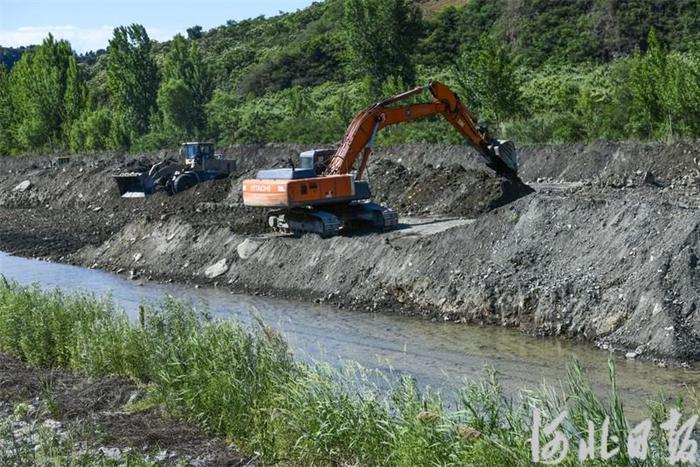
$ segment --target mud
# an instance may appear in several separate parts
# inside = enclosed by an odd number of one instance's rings
[[[511,180],[494,176],[483,169],[466,168],[456,163],[445,166],[428,164],[412,169],[389,158],[382,158],[377,160],[373,167],[373,175],[369,178],[372,184],[375,200],[390,206],[405,215],[434,215],[454,217],[473,217],[509,203],[534,191],[517,178]]]
[[[144,398],[144,391],[128,381],[112,377],[89,379],[65,370],[32,367],[10,356],[0,353],[0,406],[26,404],[30,407],[34,424],[40,424],[47,419],[67,432],[81,433],[80,445],[82,450],[98,452],[107,450],[116,453],[139,452],[158,459],[158,465],[245,465],[246,461],[222,440],[208,435],[192,425],[166,417],[155,405],[143,410],[128,410],[128,404],[133,404]]]
[[[66,168],[49,168],[47,158],[11,160],[0,183],[0,249],[28,256],[39,256],[121,272],[137,277],[197,283],[214,283],[238,291],[328,302],[357,310],[405,312],[436,319],[514,327],[535,335],[562,335],[643,357],[679,364],[700,360],[699,266],[700,220],[700,143],[689,141],[671,145],[603,143],[527,147],[521,149],[521,175],[536,192],[526,184],[504,185],[463,146],[416,145],[391,147],[378,151],[368,170],[376,199],[400,211],[404,223],[398,231],[320,239],[312,235],[296,238],[265,234],[262,212],[240,206],[240,182],[260,168],[279,166],[306,147],[273,145],[228,148],[227,153],[237,159],[242,171],[230,180],[207,183],[174,198],[159,194],[144,200],[120,200],[108,175],[122,169],[132,158],[111,155],[77,158]],[[34,185],[24,192],[12,190],[27,179]]]

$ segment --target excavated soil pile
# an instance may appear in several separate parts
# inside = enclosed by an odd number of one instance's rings
[[[56,168],[48,157],[29,160],[18,159],[12,160],[6,175],[0,182],[2,193],[0,197],[0,249],[18,254],[51,258],[59,258],[76,251],[87,244],[98,244],[105,241],[130,222],[137,220],[147,221],[164,219],[170,216],[179,216],[200,227],[214,226],[227,226],[239,232],[251,234],[261,232],[264,226],[258,217],[259,213],[241,206],[224,202],[231,193],[232,179],[209,181],[177,196],[170,196],[163,192],[141,199],[121,199],[111,176],[118,173],[145,170],[163,158],[141,156],[134,158],[106,155],[97,157],[75,157],[67,164]]]
[[[313,235],[295,238],[264,233],[263,211],[240,206],[240,182],[262,168],[288,166],[287,160],[309,147],[284,145],[242,146],[224,151],[238,161],[239,172],[229,180],[209,183],[174,198],[161,194],[142,200],[121,200],[109,175],[124,170],[133,158],[110,155],[76,158],[67,166],[53,169],[46,158],[8,159],[0,185],[0,250],[31,256],[44,256],[114,271],[130,272],[130,276],[223,285],[237,291],[332,303],[357,310],[394,310],[444,320],[515,327],[533,335],[560,335],[584,339],[643,358],[689,363],[700,358],[700,142],[683,141],[669,145],[635,143],[537,146],[520,148],[520,175],[530,184],[502,183],[464,146],[412,145],[379,149],[369,165],[370,183],[378,201],[387,203],[403,216],[403,225],[398,230],[321,239]]]
[[[375,162],[370,180],[376,200],[386,204],[404,215],[434,215],[456,217],[473,217],[504,205],[533,192],[531,188],[518,179],[510,180],[497,177],[483,169],[468,169],[458,164],[450,164],[446,167],[426,165],[416,169],[411,169],[390,159],[380,158]]]

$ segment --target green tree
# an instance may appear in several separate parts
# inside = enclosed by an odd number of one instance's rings
[[[698,95],[700,88],[700,55],[697,50],[684,54],[665,51],[657,37],[656,31],[652,28],[647,36],[648,48],[646,53],[637,52],[632,60],[629,82],[619,84],[622,86],[628,86],[632,97],[629,128],[632,133],[642,138],[664,138],[671,139],[676,137],[697,136],[700,129],[700,99]]]
[[[637,135],[646,136],[657,134],[659,123],[666,119],[667,111],[664,100],[664,92],[663,87],[667,83],[666,54],[663,50],[657,38],[655,31],[652,27],[648,35],[648,51],[643,55],[638,49],[633,59],[630,80],[630,86],[632,97],[632,104],[634,111],[630,122],[633,130]]]
[[[18,150],[24,151],[42,148],[57,150],[65,146],[66,130],[79,113],[82,103],[68,98],[70,109],[66,108],[67,93],[71,94],[73,89],[82,89],[84,85],[79,74],[71,72],[77,65],[69,43],[64,40],[56,41],[51,34],[34,51],[26,52],[12,70],[9,77],[9,90],[11,98],[15,124],[13,128],[14,138]],[[70,81],[71,90],[67,89]]]
[[[453,68],[452,77],[462,98],[483,118],[491,120],[499,127],[506,119],[511,119],[521,111],[521,94],[520,87],[521,83],[516,64],[505,45],[500,44],[483,34],[477,47],[464,53]]]
[[[287,117],[279,121],[275,127],[276,131],[273,137],[278,141],[292,141],[309,144],[317,143],[320,140],[314,139],[320,137],[320,128],[322,124],[313,112],[314,105],[306,91],[299,87],[294,87],[287,92],[285,98],[286,110],[285,114]]]
[[[619,0],[524,0],[520,1],[509,1],[504,10],[506,34],[513,48],[524,62],[534,66],[546,63],[564,63],[581,62],[593,57],[600,48],[601,37],[594,30],[592,11],[594,3],[606,3]]]
[[[11,96],[9,88],[8,75],[4,65],[0,63],[0,156],[11,154],[15,150],[12,134],[12,128],[14,125],[14,121]]]
[[[109,135],[107,139],[107,147],[113,149],[122,151],[126,151],[130,148],[132,143],[137,137],[132,128],[132,123],[125,113],[117,112],[112,115]]]
[[[420,11],[414,3],[407,0],[346,0],[344,20],[347,43],[350,56],[350,66],[355,73],[369,78],[372,92],[378,97],[382,86],[389,77],[397,77],[410,84],[415,83],[415,67],[412,57],[422,30],[422,20]]]
[[[108,51],[107,82],[112,104],[115,111],[115,127],[112,131],[111,140],[113,147],[123,149],[129,147],[131,140],[147,132],[151,115],[156,109],[156,98],[159,82],[159,72],[152,53],[152,44],[144,27],[136,23],[126,27],[122,26],[114,29],[113,37],[109,42]]]
[[[214,93],[211,100],[207,105],[207,111],[210,116],[208,120],[211,133],[216,136],[218,141],[223,144],[228,145],[236,143],[235,132],[240,125],[240,113],[239,108],[241,104],[241,98],[235,93],[228,93],[218,89]]]
[[[76,57],[71,55],[68,61],[68,65],[66,77],[66,87],[64,97],[64,105],[65,109],[64,118],[65,122],[64,129],[68,134],[73,123],[77,121],[86,107],[88,94],[82,72],[77,63]]]
[[[201,38],[203,34],[202,30],[202,26],[198,25],[194,25],[196,26],[191,27],[186,30],[188,38],[188,39],[192,40],[199,39]]]
[[[675,117],[675,125],[674,130],[682,137],[697,137],[700,133],[700,47],[695,44],[691,52],[683,54],[675,52],[670,55],[670,80],[668,92],[674,105]]]
[[[211,98],[213,87],[209,69],[202,57],[197,46],[194,42],[189,43],[179,33],[172,41],[170,50],[165,58],[163,70],[163,80],[158,95],[158,104],[163,114],[164,124],[168,127],[175,128],[180,137],[202,134],[206,127],[206,116],[205,107]]]
[[[463,10],[454,6],[450,6],[440,11],[433,19],[427,22],[428,33],[425,38],[421,40],[421,61],[431,66],[442,67],[448,64],[453,64],[456,59],[459,55],[459,51],[464,41],[464,35],[461,27],[461,14]]]
[[[112,119],[107,108],[103,107],[96,110],[89,111],[87,110],[82,113],[79,119],[71,127],[69,134],[69,140],[70,148],[73,152],[86,151],[100,151],[105,149],[110,146],[110,133],[112,129]]]
[[[171,79],[163,82],[159,90],[157,101],[163,116],[164,122],[166,126],[166,130],[175,129],[173,137],[173,141],[180,139],[187,139],[192,134],[194,123],[192,116],[193,104],[193,96],[192,92],[182,79]]]

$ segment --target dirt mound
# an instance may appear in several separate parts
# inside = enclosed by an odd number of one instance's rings
[[[495,176],[485,170],[467,169],[457,164],[451,164],[445,167],[440,166],[426,165],[418,169],[411,169],[390,159],[380,159],[373,164],[373,174],[371,183],[376,200],[386,204],[402,214],[411,215],[435,215],[457,217],[472,217],[502,206],[534,191],[518,179],[510,180]]]
[[[259,212],[228,201],[236,179],[210,180],[176,196],[160,192],[143,199],[125,199],[120,197],[112,176],[125,171],[142,171],[169,156],[163,154],[132,156],[106,155],[92,157],[75,157],[67,164],[58,167],[48,158],[16,159],[10,160],[7,176],[0,180],[0,242],[4,250],[24,255],[51,258],[61,258],[76,251],[86,245],[95,245],[104,242],[130,222],[138,220],[155,221],[177,215],[199,227],[226,226],[238,232],[252,234],[261,232],[265,227]]]
[[[600,186],[623,186],[627,184],[638,185],[645,172],[650,172],[663,183],[685,186],[700,187],[700,142],[696,140],[683,140],[668,144],[664,143],[648,143],[595,141],[586,144],[580,143],[575,144],[567,143],[558,144],[518,145],[519,176],[526,182],[541,179],[568,182],[590,181]],[[483,164],[474,150],[465,145],[408,144],[381,148],[376,151],[375,159],[389,159],[397,162],[409,169],[414,170],[429,165],[447,167],[455,163],[467,169],[483,170]]]
[[[644,172],[651,172],[659,179],[668,183],[691,182],[700,178],[700,144],[692,139],[669,144],[661,143],[636,143],[632,142],[616,143],[604,141],[596,141],[589,144],[568,144],[523,146],[519,151],[522,177],[526,180],[541,178],[565,181],[591,180],[603,185],[614,185],[627,184],[628,180],[636,182]]]

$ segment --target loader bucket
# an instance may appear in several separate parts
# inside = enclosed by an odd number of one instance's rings
[[[117,185],[120,196],[126,198],[132,198],[145,197],[147,193],[146,181],[147,175],[140,173],[126,173],[114,176],[114,179]]]

